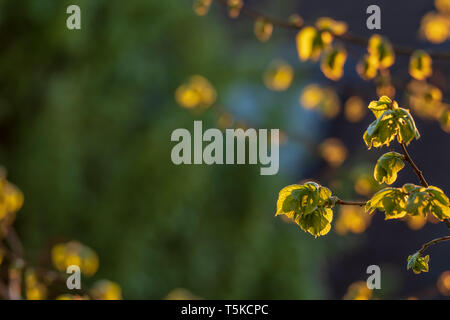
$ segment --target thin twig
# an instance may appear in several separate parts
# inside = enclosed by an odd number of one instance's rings
[[[428,247],[437,243],[445,241],[449,241],[450,240],[450,236],[444,236],[430,241],[422,245],[421,249],[418,252],[420,256]]]
[[[405,159],[411,166],[418,177],[422,185],[423,186],[427,188],[429,186],[423,175],[422,171],[419,169],[413,161],[408,152],[406,148],[405,143],[400,143]]]
[[[411,166],[421,182],[422,186],[426,187],[426,189],[429,185],[426,180],[422,172],[417,166],[412,159],[408,152],[404,143],[400,143],[401,147],[406,160]],[[444,219],[443,221],[450,230],[450,219]]]
[[[366,205],[366,202],[354,201],[346,201],[338,199],[336,203],[336,204],[343,205],[352,205],[361,206],[361,207]]]
[[[261,18],[275,26],[281,27],[281,28],[298,30],[302,28],[305,24],[304,22],[298,23],[292,23],[288,21],[283,20],[267,16],[267,15],[248,7],[244,5],[239,13],[242,15],[250,18],[255,21],[257,18]],[[362,46],[367,46],[368,42],[368,39],[354,34],[348,31],[342,35],[335,37],[347,42],[357,45]],[[397,45],[393,45],[393,49],[397,55],[408,56],[412,55],[413,52],[417,50],[417,48],[410,47]],[[430,50],[427,50],[428,54],[434,59],[439,60],[450,60],[450,52],[442,52]],[[220,3],[227,6],[227,0],[216,0]]]

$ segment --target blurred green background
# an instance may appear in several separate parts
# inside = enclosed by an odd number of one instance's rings
[[[0,1],[0,162],[8,171],[8,178],[24,192],[26,202],[18,215],[16,226],[25,246],[27,260],[42,264],[41,255],[54,241],[76,239],[94,249],[100,256],[100,269],[95,277],[110,279],[120,284],[126,299],[162,299],[174,288],[186,288],[199,297],[211,299],[286,299],[341,298],[352,281],[365,279],[365,266],[378,261],[363,260],[353,269],[340,268],[337,274],[327,271],[342,251],[355,249],[365,236],[342,239],[332,234],[318,240],[274,217],[277,194],[283,186],[308,178],[322,178],[325,182],[338,179],[346,180],[348,172],[323,171],[324,165],[294,141],[285,146],[280,157],[280,173],[275,176],[259,176],[259,166],[175,166],[170,159],[172,131],[177,128],[192,129],[194,120],[203,120],[204,127],[217,127],[217,107],[198,114],[179,107],[174,100],[175,89],[193,74],[202,74],[214,85],[218,94],[218,105],[234,115],[237,121],[265,128],[279,128],[307,132],[315,145],[329,134],[343,133],[343,140],[352,145],[353,164],[362,159],[358,152],[367,153],[359,134],[369,122],[350,128],[337,122],[329,122],[298,107],[298,99],[302,86],[322,77],[315,66],[298,62],[292,33],[276,30],[270,42],[263,44],[254,39],[251,21],[229,22],[224,8],[214,3],[208,16],[200,18],[193,13],[191,1],[97,0],[74,1],[58,0]],[[289,91],[272,93],[264,87],[260,76],[273,57],[283,58],[295,66],[295,80]],[[68,4],[78,4],[82,9],[82,30],[72,32],[65,27]],[[286,1],[285,6],[265,1],[263,11],[285,17],[297,9],[296,1]],[[344,98],[362,89],[351,76],[348,82],[337,86]],[[394,260],[397,269],[387,277],[395,278],[404,268],[407,252],[402,251]],[[340,188],[342,194],[350,197],[354,195],[352,186]],[[316,9],[310,18],[334,14]],[[345,279],[345,283],[327,282],[330,274],[336,279]],[[374,88],[367,96],[375,99]],[[370,256],[382,254],[365,251]],[[408,250],[415,250],[416,242]]]

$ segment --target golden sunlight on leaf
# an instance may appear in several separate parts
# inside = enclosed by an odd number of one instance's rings
[[[442,128],[445,132],[450,133],[450,108],[447,107],[442,113],[442,114],[439,120]]]
[[[441,43],[447,40],[449,36],[449,32],[450,18],[446,15],[434,12],[429,12],[422,18],[421,22],[420,31],[422,36],[429,41],[435,44]]]
[[[339,211],[339,215],[336,221],[335,230],[339,235],[345,235],[350,232],[352,233],[359,234],[364,232],[370,224],[371,216],[366,213],[363,207],[357,206],[341,206]]]
[[[56,297],[56,300],[90,300],[88,296],[84,296],[68,294],[63,294]]]
[[[24,200],[24,195],[16,186],[9,182],[6,178],[6,171],[0,167],[0,228],[4,229],[15,221],[16,214],[21,208],[23,204]]]
[[[429,271],[429,265],[428,267],[429,259],[429,255],[422,257],[419,252],[416,252],[415,254],[408,256],[407,263],[407,270],[412,269],[412,271],[416,274]]]
[[[171,290],[164,299],[167,300],[200,300],[201,298],[193,294],[193,293],[186,289],[182,288],[176,288],[172,290]]]
[[[299,58],[302,62],[310,59],[317,60],[320,55],[323,45],[322,39],[320,34],[314,27],[308,26],[301,29],[298,33],[296,37],[296,45]]]
[[[42,300],[46,299],[47,293],[47,289],[45,285],[39,281],[36,274],[32,269],[28,269],[25,274],[25,281],[26,299],[29,300]]]
[[[300,15],[296,14],[293,14],[289,16],[288,21],[293,25],[297,27],[301,27],[302,26],[304,22],[302,17]]]
[[[442,13],[449,14],[450,12],[450,0],[435,0],[434,3],[437,10]]]
[[[304,88],[300,97],[300,105],[306,109],[314,109],[318,111],[323,115],[328,118],[333,118],[339,113],[340,109],[340,102],[338,97],[335,91],[330,87],[322,87],[316,84],[311,84]]]
[[[367,287],[367,283],[364,281],[358,281],[353,283],[348,287],[347,292],[343,298],[343,299],[348,300],[370,300],[372,296],[372,290]]]
[[[426,225],[427,221],[428,220],[426,216],[420,215],[413,216],[411,215],[407,215],[404,219],[410,229],[414,230],[418,230],[422,228]]]
[[[450,270],[443,272],[440,276],[437,282],[437,286],[440,293],[445,296],[450,296]]]
[[[376,89],[378,97],[385,96],[389,97],[394,99],[395,95],[395,91],[396,92],[395,88],[392,84],[391,78],[390,74],[389,69],[382,69],[378,70],[380,71],[375,79]]]
[[[322,18],[318,18],[316,22],[316,26],[318,30],[323,31],[329,32],[335,35],[343,35],[347,30],[347,25],[346,23],[341,21],[337,21],[331,18],[327,17],[320,17]]]
[[[445,110],[445,106],[442,102],[442,94],[441,90],[437,87],[422,81],[413,80],[408,84],[406,92],[406,96],[409,104],[416,114],[421,117],[428,119],[434,119],[439,120]]]
[[[382,36],[375,34],[370,37],[367,50],[368,50],[369,55],[376,58],[378,62],[378,68],[383,69],[388,68],[393,65],[395,60],[395,56],[394,51],[391,44],[388,39]]]
[[[347,157],[348,152],[345,146],[342,141],[336,138],[329,138],[320,144],[319,148],[319,152],[323,158],[330,166],[334,167],[338,167],[344,162]]]
[[[270,38],[272,34],[273,28],[273,24],[268,21],[263,17],[258,17],[255,22],[254,27],[254,31],[255,35],[259,41],[264,42],[268,41]]]
[[[57,244],[52,248],[51,253],[52,263],[56,269],[62,272],[66,272],[67,267],[71,265],[75,265],[79,266],[82,273],[87,276],[92,276],[97,272],[99,264],[99,260],[98,256],[91,248],[87,247],[76,241],[69,241],[71,242]]]
[[[275,215],[285,215],[289,218],[294,220],[300,227],[303,231],[307,232],[316,237],[326,235],[330,230],[333,217],[333,212],[331,208],[333,204],[331,191],[327,188],[320,185],[314,182],[309,181],[301,185],[296,184],[284,187],[279,193],[277,201],[277,210]]]
[[[90,290],[91,297],[95,300],[121,300],[122,298],[122,294],[121,287],[116,283],[109,280],[98,280],[100,281],[96,281]]]
[[[366,114],[366,108],[363,99],[357,96],[351,96],[345,103],[344,112],[346,119],[350,122],[358,122],[363,119]]]
[[[410,59],[409,72],[412,77],[418,80],[424,80],[432,75],[432,60],[429,54],[422,50],[416,50],[412,55]]]
[[[365,55],[357,64],[356,66],[356,70],[360,77],[365,80],[369,80],[373,79],[377,75],[378,67],[379,63],[377,57],[369,55]]]
[[[272,61],[266,70],[263,75],[263,79],[264,83],[269,90],[279,91],[283,91],[289,88],[292,82],[294,76],[294,72],[292,67],[287,63],[281,60]]]
[[[347,51],[342,47],[334,47],[326,50],[322,56],[320,67],[321,70],[326,77],[332,80],[338,80],[342,77],[344,65],[347,57]]]
[[[178,104],[182,107],[190,109],[197,108],[204,109],[210,107],[216,100],[217,95],[215,89],[207,79],[199,75],[191,76],[187,82],[178,87],[175,93],[175,99]]]
[[[378,183],[374,180],[373,175],[367,173],[363,173],[358,176],[354,184],[354,188],[355,192],[359,194],[359,195],[368,196],[374,193],[378,188]]]
[[[201,16],[203,16],[207,14],[210,8],[210,7],[212,0],[194,0],[193,7],[194,12],[198,15]]]
[[[243,0],[228,0],[227,3],[228,9],[228,13],[231,18],[236,18],[238,17],[243,6]]]

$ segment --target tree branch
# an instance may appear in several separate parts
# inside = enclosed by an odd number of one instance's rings
[[[301,29],[305,24],[304,22],[298,23],[293,23],[284,20],[271,17],[268,16],[244,5],[239,13],[254,20],[258,18],[262,18],[273,25],[281,28],[297,30]],[[367,46],[368,42],[368,39],[358,36],[354,34],[349,31],[340,36],[334,36],[346,42],[361,46]],[[405,46],[393,45],[393,49],[397,55],[408,56],[412,55],[413,52],[417,50],[417,48],[414,48]],[[450,60],[450,52],[442,52],[430,50],[426,50],[429,55],[434,59],[439,60]],[[227,0],[216,0],[220,3],[227,6]]]
[[[419,169],[413,161],[406,148],[405,143],[400,143],[405,159],[411,166],[418,177],[422,185],[423,186],[427,188],[429,186],[423,175],[422,171]]]
[[[429,185],[426,180],[422,172],[413,161],[411,157],[408,152],[404,143],[400,143],[401,147],[406,160],[411,166],[421,182],[422,186],[423,186],[427,188]],[[450,219],[444,219],[443,221],[450,230]]]
[[[421,249],[417,252],[421,255],[428,247],[437,243],[445,241],[449,241],[450,240],[450,236],[445,236],[443,237],[437,238],[426,243],[422,245]]]
[[[336,203],[336,204],[343,205],[350,205],[361,206],[361,207],[366,205],[366,202],[354,201],[346,201],[338,199]]]

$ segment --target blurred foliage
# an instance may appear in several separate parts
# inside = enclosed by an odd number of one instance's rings
[[[28,260],[32,263],[50,264],[41,260],[54,244],[77,239],[97,252],[101,263],[97,277],[112,279],[121,285],[124,298],[162,298],[173,288],[184,287],[205,298],[317,298],[323,293],[317,284],[317,264],[323,256],[322,244],[313,243],[303,235],[282,229],[282,225],[275,223],[272,214],[274,193],[285,181],[283,176],[262,178],[253,167],[177,167],[170,162],[170,132],[179,127],[190,127],[195,117],[214,127],[215,117],[211,111],[199,115],[177,107],[173,92],[193,74],[202,74],[214,88],[225,90],[233,74],[239,71],[231,54],[227,28],[209,17],[198,18],[192,9],[192,2],[166,1],[114,0],[82,1],[26,0],[0,2],[0,34],[2,57],[0,64],[0,134],[1,140],[0,161],[8,168],[12,180],[20,186],[27,199],[17,222],[18,232],[23,240]],[[77,3],[82,9],[82,31],[69,31],[65,26],[66,6]],[[196,14],[205,14],[210,4],[203,0],[197,7]],[[230,15],[237,16],[240,1],[230,1]],[[199,99],[207,105],[199,89],[183,100]],[[95,292],[105,298],[107,284],[102,283]],[[60,299],[83,299],[84,295],[62,295]],[[37,285],[30,274],[28,283],[32,286]],[[83,278],[83,283],[92,284],[93,280]],[[259,67],[258,60],[247,63]],[[113,288],[113,296],[119,293]]]

